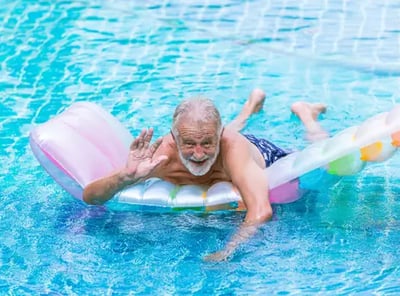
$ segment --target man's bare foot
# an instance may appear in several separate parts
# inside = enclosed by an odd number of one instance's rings
[[[300,119],[305,116],[310,116],[316,121],[318,117],[321,113],[325,113],[327,109],[326,105],[321,103],[311,103],[302,101],[298,101],[298,102],[293,103],[291,107],[291,111],[299,117]]]
[[[249,117],[253,114],[258,112],[262,109],[265,99],[265,93],[263,90],[255,88],[250,94],[248,99],[244,105],[240,113],[239,114],[233,121],[226,125],[226,128],[232,129],[238,131],[239,131],[244,128]]]
[[[327,106],[321,103],[311,103],[300,101],[292,104],[291,111],[298,116],[303,123],[307,131],[306,136],[307,140],[314,142],[329,137],[329,135],[320,125],[317,120],[319,115],[326,112]]]
[[[266,96],[264,91],[260,89],[256,88],[251,92],[247,101],[246,102],[242,112],[247,111],[249,115],[259,112],[262,109]]]

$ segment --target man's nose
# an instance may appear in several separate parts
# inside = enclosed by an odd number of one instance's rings
[[[194,148],[194,152],[193,154],[196,159],[200,159],[204,157],[205,153],[204,154],[204,150],[202,146],[197,144]]]

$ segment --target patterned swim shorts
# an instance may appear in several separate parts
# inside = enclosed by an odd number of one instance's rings
[[[268,167],[273,163],[279,159],[289,154],[289,153],[278,147],[272,143],[264,139],[259,139],[252,135],[246,134],[244,136],[253,144],[258,148],[264,158],[266,166],[267,167]]]

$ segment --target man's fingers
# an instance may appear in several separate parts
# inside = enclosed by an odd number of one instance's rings
[[[150,146],[150,142],[152,138],[154,133],[153,128],[148,128],[150,129],[142,129],[142,130],[138,137],[134,139],[130,146],[130,150],[145,150],[142,152],[147,154],[149,151],[152,155],[157,150],[160,145],[162,141],[162,137],[158,139]]]
[[[138,137],[135,138],[133,142],[132,142],[130,146],[130,150],[141,149],[145,146],[145,142],[148,136],[148,132],[145,128],[141,130],[141,132]],[[151,131],[150,139],[151,139],[152,133]]]
[[[205,256],[203,259],[208,262],[216,262],[227,261],[230,255],[229,252],[223,251],[218,251],[220,252],[213,253]]]
[[[153,128],[149,128],[147,131],[146,136],[145,134],[144,140],[147,144],[150,143],[151,140],[153,135]]]
[[[142,129],[141,134],[139,136],[139,140],[138,149],[143,149],[143,148],[145,145],[145,140],[147,136],[148,131],[146,130],[148,129]]]
[[[164,155],[162,155],[158,157],[150,162],[146,164],[146,167],[148,171],[152,171],[164,161],[168,159],[168,156]]]
[[[138,143],[138,138],[135,138],[132,142],[130,146],[130,150],[134,150],[137,149]]]
[[[161,138],[158,138],[150,147],[150,153],[152,154],[156,153],[155,152],[161,144],[163,140],[162,136]]]
[[[153,162],[154,163],[154,167],[158,166],[159,164],[168,159],[168,156],[164,155],[160,155],[160,156],[156,158]]]
[[[152,162],[154,166],[153,165],[153,169],[155,168],[162,163],[162,162],[167,160],[169,158],[165,155],[162,155],[160,156]]]
[[[154,129],[150,128],[146,131],[146,133],[143,138],[143,147],[141,148],[145,149],[148,149],[153,135],[153,130]]]

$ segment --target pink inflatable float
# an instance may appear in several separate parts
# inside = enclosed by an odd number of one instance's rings
[[[131,142],[133,138],[129,132],[116,118],[94,103],[82,102],[74,104],[47,122],[33,128],[30,135],[30,145],[35,156],[48,173],[67,191],[76,198],[81,199],[83,188],[91,182],[125,165]],[[299,199],[299,184],[298,177],[316,168],[328,165],[328,172],[341,175],[357,173],[366,161],[381,161],[390,157],[400,144],[400,108],[396,107],[391,112],[380,114],[357,127],[352,127],[329,139],[311,145],[302,151],[295,152],[279,160],[265,170],[270,185],[270,202],[275,203],[287,203]],[[194,186],[195,185],[180,186],[158,179],[151,179],[144,182],[128,187],[117,194],[111,201],[116,203],[177,208],[183,208],[225,206],[234,207],[240,204],[241,198],[230,183],[226,182],[217,183],[210,187]]]

